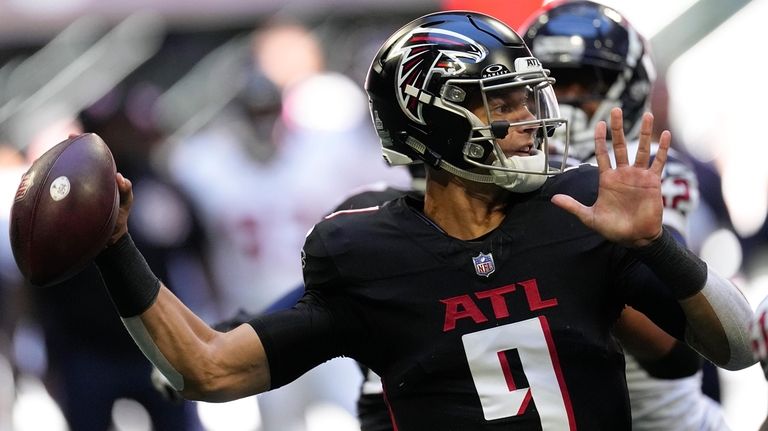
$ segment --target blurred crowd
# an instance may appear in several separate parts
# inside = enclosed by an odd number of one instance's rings
[[[14,98],[5,98],[1,160],[3,224],[0,341],[0,429],[142,429],[142,424],[165,430],[227,429],[306,430],[309,404],[354,423],[354,407],[361,378],[356,363],[338,360],[308,374],[298,383],[242,404],[241,413],[222,419],[214,407],[165,400],[150,380],[151,369],[114,312],[94,265],[62,284],[45,289],[26,287],[16,268],[8,240],[8,215],[21,174],[45,151],[72,133],[95,132],[110,146],[120,172],[133,181],[137,199],[131,219],[132,236],[162,280],[199,315],[212,324],[242,311],[259,312],[302,282],[299,251],[310,228],[355,189],[377,182],[407,187],[411,179],[407,171],[387,168],[381,157],[378,141],[369,125],[367,105],[358,70],[327,67],[329,47],[319,38],[323,28],[279,17],[256,28],[200,35],[166,33],[148,46],[146,58],[138,59],[121,71],[106,71],[103,80],[113,84],[93,86],[88,73],[67,83],[82,90],[74,96],[58,93],[32,110],[14,105]],[[51,398],[48,403],[62,413],[45,419],[21,411],[26,380]],[[142,17],[120,24],[134,31],[158,30],[157,17]],[[361,32],[355,42],[362,58],[377,45],[376,32]],[[13,77],[38,57],[19,57],[10,78],[0,84],[14,87]],[[34,98],[48,83],[43,83],[30,94],[17,86],[18,97]],[[51,81],[61,78],[49,69]],[[214,425],[203,425],[211,415]],[[46,55],[44,47],[34,55]]]
[[[381,158],[378,140],[371,126],[362,85],[369,62],[385,35],[424,11],[374,15],[304,20],[286,16],[262,17],[257,26],[193,32],[168,26],[158,15],[137,14],[113,26],[86,20],[75,22],[52,39],[33,46],[0,47],[0,313],[0,431],[36,429],[61,430],[154,429],[303,431],[332,418],[335,430],[355,429],[355,403],[361,378],[354,362],[336,359],[302,377],[296,384],[227,406],[213,406],[165,399],[151,384],[151,368],[123,328],[93,266],[61,285],[43,289],[26,286],[16,268],[8,238],[8,216],[21,175],[39,155],[72,133],[97,132],[111,148],[119,170],[133,181],[137,198],[130,222],[133,238],[161,279],[196,313],[213,324],[244,310],[258,313],[302,282],[299,251],[308,230],[355,189],[379,182],[407,189],[410,179],[408,171],[388,168]],[[723,194],[722,166],[718,159],[695,159],[702,197],[692,224],[691,247],[740,286],[754,306],[767,294],[768,227],[763,213],[757,228],[741,232],[733,226],[733,209]],[[653,103],[660,128],[673,126],[665,82],[662,78]],[[673,144],[681,153],[690,150],[677,137]]]

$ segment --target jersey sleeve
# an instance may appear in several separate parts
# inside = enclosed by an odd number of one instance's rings
[[[258,316],[248,322],[256,331],[262,341],[269,364],[272,390],[289,383],[316,366],[335,357],[348,356],[350,340],[356,339],[356,332],[362,325],[354,321],[353,305],[348,304],[349,299],[340,293],[345,281],[340,277],[331,257],[326,251],[320,236],[314,232],[309,233],[302,254],[302,263],[305,275],[305,290],[303,295],[292,308]]]
[[[384,188],[383,189],[380,184],[379,187],[371,187],[371,188],[352,195],[345,200],[334,209],[334,212],[341,211],[359,209],[381,205],[388,201],[399,197],[406,193],[406,191],[388,187]]]
[[[322,298],[315,292],[306,292],[300,301],[290,309],[261,315],[248,322],[256,331],[260,338],[266,353],[270,370],[271,389],[275,389],[291,382],[319,364],[341,355],[337,344],[332,314],[323,304]]]

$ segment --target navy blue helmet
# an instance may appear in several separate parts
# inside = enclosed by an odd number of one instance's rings
[[[579,99],[571,99],[558,95],[562,114],[571,121],[570,151],[574,157],[583,158],[593,151],[593,133],[595,124],[601,120],[608,121],[610,110],[614,107],[623,108],[625,135],[632,140],[639,132],[642,115],[649,108],[655,73],[647,42],[621,14],[612,8],[590,1],[578,0],[549,3],[528,20],[521,32],[524,40],[533,53],[556,80],[555,88],[580,83],[590,90]],[[599,102],[597,109],[591,116],[580,112],[584,103],[590,100]]]

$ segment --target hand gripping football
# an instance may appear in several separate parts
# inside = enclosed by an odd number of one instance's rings
[[[85,268],[105,246],[114,229],[119,207],[119,193],[115,182],[116,168],[112,154],[101,138],[95,134],[89,133],[70,138],[58,144],[39,157],[22,177],[11,211],[10,226],[10,237],[13,254],[19,268],[26,279],[34,285],[47,286],[70,278]]]

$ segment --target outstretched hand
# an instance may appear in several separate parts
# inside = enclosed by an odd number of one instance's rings
[[[612,141],[617,166],[613,167],[606,146],[606,123],[601,121],[595,128],[595,145],[599,176],[599,185],[597,201],[591,206],[585,206],[570,196],[559,194],[552,197],[552,202],[558,206],[573,214],[583,223],[609,240],[630,247],[640,247],[646,245],[661,235],[663,210],[661,190],[661,174],[667,159],[667,154],[671,140],[671,133],[665,130],[661,135],[658,149],[652,164],[649,167],[653,116],[649,113],[643,114],[639,144],[634,164],[629,164],[626,143],[623,130],[623,116],[620,108],[613,108],[610,118]]]

